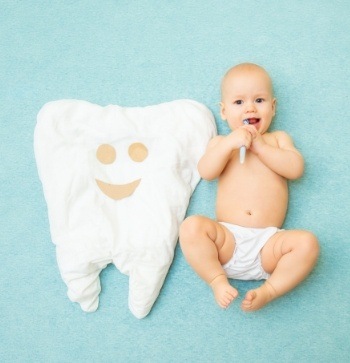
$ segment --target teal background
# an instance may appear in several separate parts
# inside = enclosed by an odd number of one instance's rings
[[[347,0],[321,1],[225,1],[85,0],[22,1],[0,0],[0,241],[0,362],[315,362],[347,362],[350,354],[349,191],[350,162],[349,158],[350,116],[349,97],[350,75],[350,4]],[[241,296],[228,310],[221,310],[215,303],[209,288],[191,271],[178,247],[174,261],[159,297],[149,316],[142,320],[134,319],[127,307],[128,278],[110,266],[101,273],[102,289],[99,310],[91,314],[82,312],[79,306],[69,301],[56,264],[54,247],[50,239],[46,205],[37,173],[33,150],[33,133],[39,109],[48,101],[66,98],[82,99],[102,105],[142,106],[185,98],[194,99],[207,105],[214,113],[220,134],[228,131],[218,112],[220,78],[229,67],[245,60],[265,66],[273,78],[278,107],[273,129],[286,129],[306,158],[306,171],[303,178],[290,184],[291,199],[285,228],[303,228],[311,230],[319,236],[322,252],[317,268],[301,286],[262,310],[251,314],[243,313],[238,307],[247,289],[258,286],[257,282],[235,282]],[[188,212],[214,216],[216,183],[202,181],[193,196]]]

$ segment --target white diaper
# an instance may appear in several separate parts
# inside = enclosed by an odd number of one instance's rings
[[[268,279],[270,275],[264,271],[261,265],[260,251],[272,235],[281,230],[276,227],[258,228],[248,228],[223,222],[219,223],[223,225],[232,233],[235,239],[235,250],[233,256],[230,261],[223,266],[226,273],[229,278],[244,280],[255,280]]]

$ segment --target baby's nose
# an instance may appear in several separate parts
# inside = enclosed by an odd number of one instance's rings
[[[246,112],[255,112],[256,110],[256,108],[254,102],[247,102],[246,105]]]

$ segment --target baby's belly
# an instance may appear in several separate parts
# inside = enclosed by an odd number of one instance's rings
[[[280,195],[274,197],[272,200],[270,199],[259,198],[254,201],[250,200],[240,200],[239,198],[234,200],[224,199],[218,198],[216,216],[218,221],[226,222],[242,226],[256,228],[263,228],[273,226],[280,228],[284,221],[287,209],[287,196]]]

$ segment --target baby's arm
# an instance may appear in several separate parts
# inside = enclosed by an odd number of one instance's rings
[[[232,132],[226,136],[216,136],[211,140],[205,153],[198,163],[198,170],[202,178],[208,180],[212,180],[218,177],[222,172],[231,158],[233,151],[238,149],[244,145],[249,148],[252,140],[252,135],[242,127]]]
[[[302,176],[304,169],[304,160],[301,154],[295,147],[291,137],[286,133],[281,131],[277,131],[272,134],[276,139],[278,147],[276,147],[264,142],[259,136],[253,140],[251,149],[265,165],[278,174],[288,179],[296,179]]]

